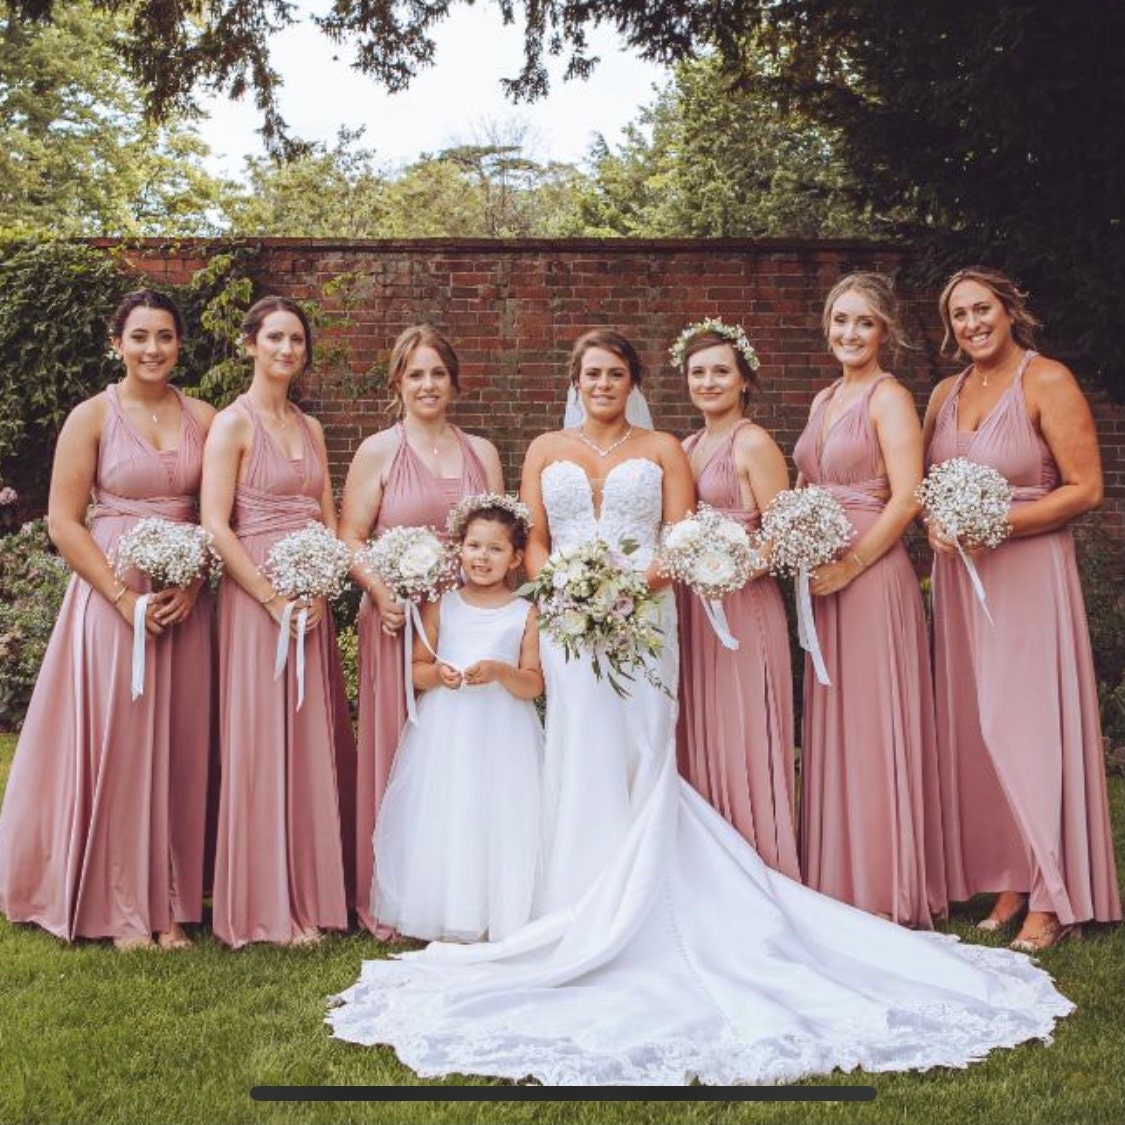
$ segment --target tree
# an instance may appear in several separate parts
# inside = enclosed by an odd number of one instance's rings
[[[209,210],[218,200],[219,184],[201,167],[206,148],[186,122],[178,118],[161,127],[143,120],[141,95],[127,79],[115,48],[123,21],[94,9],[86,0],[76,0],[48,24],[24,21],[10,10],[0,21],[0,227],[13,234],[46,230],[64,234],[122,235],[211,233]]]
[[[592,233],[653,237],[693,236],[706,237],[853,237],[885,232],[867,215],[859,189],[842,160],[839,133],[817,125],[800,111],[743,89],[724,75],[720,59],[707,57],[677,65],[672,80],[626,132],[625,142],[614,151],[600,137],[591,153],[593,182],[582,205],[581,217]]]

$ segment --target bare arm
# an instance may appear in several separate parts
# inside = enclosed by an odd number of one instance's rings
[[[431,602],[423,605],[421,611],[422,624],[430,647],[426,646],[421,636],[414,637],[412,657],[412,684],[418,690],[423,691],[444,687],[455,690],[461,685],[462,675],[449,665],[436,660],[430,649],[437,651],[440,614],[440,602]]]
[[[881,513],[861,539],[850,547],[844,558],[817,568],[810,587],[812,594],[823,596],[844,588],[857,576],[898,542],[920,509],[914,494],[922,478],[922,432],[911,395],[901,384],[886,382],[873,393],[870,409],[891,492]]]
[[[548,459],[550,448],[555,434],[545,434],[535,439],[527,450],[522,471],[520,491],[521,497],[530,510],[532,522],[524,557],[524,567],[530,578],[535,579],[550,553],[550,535],[546,510],[542,500],[541,476]]]
[[[1061,478],[1061,484],[1041,499],[1014,507],[1008,517],[1012,537],[1027,537],[1064,527],[1079,516],[1100,506],[1103,498],[1103,479],[1096,431],[1089,405],[1070,370],[1058,362],[1038,357],[1031,362],[1024,378],[1024,389],[1030,417],[1037,425],[1058,467]]]
[[[48,505],[48,534],[69,566],[102,597],[116,608],[121,617],[131,626],[139,593],[125,586],[116,576],[105,555],[85,525],[85,518],[96,476],[99,442],[108,408],[106,396],[99,395],[82,403],[72,411],[60,431],[53,464]],[[148,605],[145,624],[149,635],[160,635],[164,630],[155,615],[170,595],[158,593]]]
[[[663,470],[663,488],[662,519],[665,524],[676,522],[684,518],[694,507],[696,500],[695,482],[688,459],[679,442],[670,434],[661,433],[656,436],[661,440],[657,450],[657,458]],[[673,579],[659,570],[655,559],[645,571],[645,579],[652,590],[657,591],[672,585]]]
[[[936,428],[936,422],[944,405],[957,382],[957,376],[945,378],[934,390],[928,403],[923,426],[923,446],[924,458],[930,447]],[[952,554],[955,549],[954,540],[945,536],[940,526],[932,520],[926,519],[923,512],[924,520],[931,549],[940,554]]]
[[[788,469],[783,455],[771,435],[760,426],[744,426],[735,437],[734,455],[736,468],[744,489],[744,498],[748,505],[763,511],[778,493],[789,488]],[[751,579],[760,577],[768,572],[768,549],[763,558],[763,564],[752,573]]]
[[[485,470],[487,487],[490,492],[504,493],[504,483],[502,466],[498,451],[493,443],[482,437],[474,435],[466,435]]]

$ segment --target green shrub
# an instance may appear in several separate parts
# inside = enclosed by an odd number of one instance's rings
[[[71,573],[47,537],[45,519],[26,524],[14,534],[0,536],[0,730],[18,730],[22,725],[41,662]]]
[[[358,700],[358,635],[355,625],[348,625],[337,631],[337,640],[347,696],[354,714]]]

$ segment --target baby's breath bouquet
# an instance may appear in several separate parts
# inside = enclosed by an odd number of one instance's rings
[[[761,556],[744,527],[735,520],[702,502],[695,513],[667,526],[663,532],[658,564],[661,571],[689,588],[701,598],[707,617],[720,641],[728,648],[737,649],[740,643],[731,634],[721,602],[723,597],[742,588],[761,564]]]
[[[274,543],[262,568],[276,593],[287,600],[280,625],[275,663],[275,680],[281,676],[288,658],[290,623],[295,603],[297,608],[296,666],[298,690],[297,710],[302,706],[304,697],[305,635],[308,611],[306,603],[316,597],[334,598],[341,593],[346,583],[351,560],[350,550],[327,527],[316,521],[310,521],[306,526],[285,536]]]
[[[796,576],[798,635],[801,646],[810,654],[818,681],[827,686],[830,682],[817,637],[809,587],[810,571],[837,558],[854,537],[854,530],[842,506],[830,492],[813,484],[804,488],[781,491],[774,496],[762,516],[760,542],[769,545],[768,565],[773,574]]]
[[[403,679],[408,721],[417,722],[417,712],[412,680],[413,643],[415,631],[437,660],[437,654],[430,647],[418,608],[420,601],[436,601],[443,592],[455,586],[459,576],[457,556],[432,527],[424,526],[400,526],[386,529],[356,553],[356,563],[376,575],[402,604],[405,611],[403,654]]]
[[[208,573],[217,574],[221,569],[221,560],[213,548],[211,534],[198,525],[151,516],[140,520],[117,540],[109,552],[109,560],[119,578],[134,569],[146,576],[156,592],[171,588],[185,588]],[[131,697],[134,701],[143,694],[145,675],[145,619],[150,595],[141,595],[135,604],[133,618],[133,634]]]
[[[976,596],[986,616],[991,621],[984,588],[974,563],[965,550],[997,547],[1009,534],[1008,518],[1012,495],[1011,485],[996,469],[957,456],[934,466],[916,491],[917,500],[924,506],[927,518],[937,524],[942,533],[953,540],[966,568]]]
[[[535,580],[525,584],[516,592],[537,602],[540,628],[563,649],[566,660],[588,654],[596,679],[605,676],[616,693],[626,699],[629,693],[623,681],[635,681],[637,672],[668,695],[670,689],[660,682],[648,661],[659,658],[664,642],[657,597],[639,572],[629,566],[627,556],[637,548],[635,543],[626,540],[618,551],[600,539],[554,553],[546,561]]]
[[[406,602],[432,601],[457,583],[457,558],[433,528],[424,526],[400,526],[385,530],[356,553],[356,560],[360,566],[376,575],[399,600]]]
[[[213,548],[211,534],[198,525],[151,517],[140,520],[117,540],[110,552],[110,560],[118,577],[135,568],[148,578],[154,589],[183,588],[207,573],[221,569],[221,560]]]

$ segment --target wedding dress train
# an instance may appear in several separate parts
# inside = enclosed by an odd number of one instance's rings
[[[998,1047],[1050,1036],[1055,1020],[1073,1010],[1045,972],[1020,953],[959,944],[954,937],[909,931],[809,890],[766,867],[748,843],[677,775],[675,756],[675,703],[658,688],[639,678],[624,702],[580,660],[569,661],[544,637],[543,654],[548,700],[544,795],[546,830],[540,917],[500,942],[469,945],[435,944],[396,959],[364,962],[360,980],[341,995],[327,1017],[336,1037],[361,1044],[391,1044],[403,1062],[424,1077],[470,1073],[564,1085],[647,1085],[771,1083],[857,1066],[874,1071],[966,1065]],[[636,457],[614,467],[605,479],[600,516],[585,472],[571,461],[553,462],[542,474],[543,495],[556,551],[599,536],[614,544],[630,537],[641,546],[630,560],[645,567],[655,549],[661,519],[662,475],[658,464]],[[677,654],[674,602],[663,597],[665,649],[656,672],[665,685],[676,684]]]

